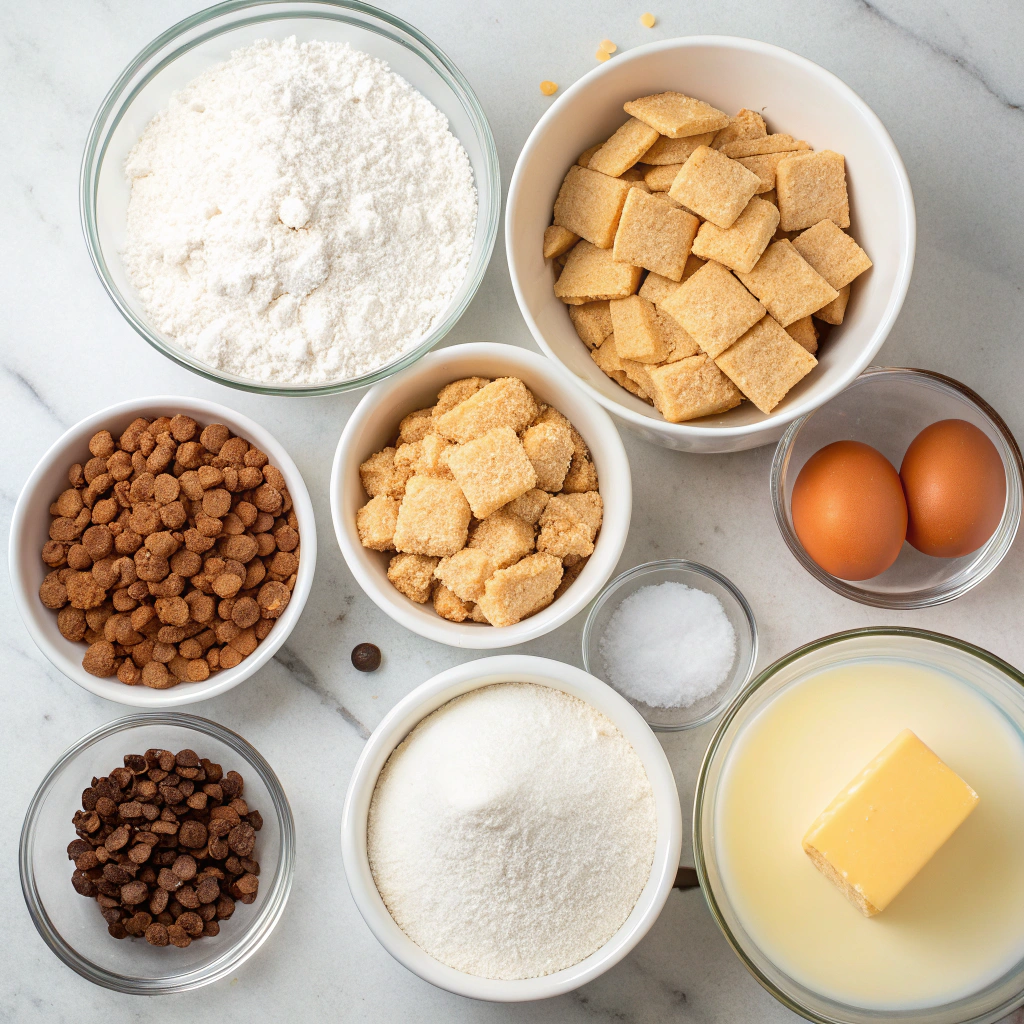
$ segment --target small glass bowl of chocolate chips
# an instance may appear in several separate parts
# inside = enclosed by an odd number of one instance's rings
[[[69,749],[46,775],[27,812],[21,838],[20,867],[23,892],[35,926],[53,952],[80,975],[101,986],[132,994],[160,994],[194,989],[228,975],[259,948],[281,916],[290,891],[294,861],[294,825],[288,801],[275,774],[259,753],[241,737],[210,721],[176,712],[139,713],[96,729]]]

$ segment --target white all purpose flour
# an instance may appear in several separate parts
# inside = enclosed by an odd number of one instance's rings
[[[649,878],[658,834],[654,795],[643,764],[631,745],[608,718],[581,700],[546,686],[514,682],[488,686],[454,699],[420,722],[391,756],[378,778],[368,816],[367,853],[376,886],[395,921],[414,942],[436,959],[462,972],[494,979],[519,979],[543,976],[574,965],[600,948],[626,920]]]
[[[355,377],[386,363],[414,345],[435,324],[464,280],[474,239],[478,203],[469,159],[440,111],[378,59],[338,43],[261,40],[239,51],[183,88],[145,130],[125,163],[131,190],[123,259],[152,323],[201,360],[227,371],[267,383],[318,383]]]

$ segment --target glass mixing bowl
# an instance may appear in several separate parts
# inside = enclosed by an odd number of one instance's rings
[[[903,609],[931,607],[960,597],[991,573],[1010,549],[1021,519],[1024,464],[1017,442],[1000,416],[980,397],[964,385],[941,374],[919,369],[870,367],[830,403],[795,421],[780,440],[773,459],[770,483],[776,522],[791,552],[811,575],[834,591],[857,602],[883,608]],[[936,421],[951,418],[963,419],[982,429],[997,449],[1006,473],[1006,501],[1001,521],[990,539],[979,550],[955,559],[925,555],[905,542],[895,564],[877,577],[861,581],[846,581],[829,574],[810,558],[797,537],[792,520],[791,501],[794,483],[805,462],[819,449],[838,440],[858,440],[879,450],[898,470],[908,446],[920,431]]]
[[[317,395],[341,392],[369,385],[412,363],[440,341],[463,314],[481,283],[495,243],[500,214],[501,194],[497,150],[484,111],[468,82],[449,58],[418,30],[395,16],[362,3],[339,0],[229,0],[184,19],[146,46],[120,75],[103,102],[90,129],[81,170],[80,200],[83,228],[89,252],[103,286],[130,325],[153,347],[179,364],[213,381],[255,393],[281,395]],[[444,113],[454,136],[460,140],[472,165],[478,196],[478,214],[474,244],[464,281],[436,326],[418,344],[387,364],[359,377],[309,385],[264,383],[224,372],[196,358],[151,324],[120,260],[130,190],[123,173],[124,159],[150,120],[167,105],[170,95],[235,50],[261,38],[286,39],[292,35],[300,41],[317,40],[343,42],[384,61]]]
[[[745,726],[788,684],[823,670],[870,659],[904,660],[953,676],[977,690],[999,710],[1019,733],[1024,733],[1024,675],[990,653],[959,640],[927,631],[895,627],[859,629],[825,637],[792,652],[762,671],[726,711],[707,750],[698,778],[693,819],[693,848],[699,880],[711,911],[731,946],[757,981],[789,1009],[819,1024],[875,1024],[884,1019],[910,1024],[991,1024],[1024,1003],[1024,961],[1017,964],[1002,977],[970,997],[922,1009],[894,1011],[869,1010],[841,1003],[807,988],[776,966],[748,935],[725,887],[716,848],[716,805],[726,762]]]
[[[699,563],[677,559],[666,559],[642,564],[624,572],[610,582],[594,601],[586,619],[582,640],[584,665],[587,672],[607,682],[608,678],[600,643],[612,615],[626,597],[643,587],[671,581],[711,594],[720,601],[736,635],[736,653],[728,678],[717,690],[687,707],[670,708],[656,707],[622,694],[640,713],[651,727],[658,731],[678,731],[702,725],[714,718],[739,692],[750,677],[757,658],[757,630],[752,610],[743,595],[726,577]]]
[[[47,773],[28,808],[21,834],[19,863],[23,894],[36,929],[59,959],[92,983],[127,994],[154,995],[192,990],[231,974],[263,944],[281,917],[291,889],[295,855],[294,821],[284,791],[272,768],[251,745],[235,733],[209,720],[179,713],[157,711],[136,714],[104,725],[75,743]],[[190,749],[244,776],[243,798],[264,817],[254,855],[261,865],[258,897],[252,905],[239,905],[215,937],[203,937],[184,949],[154,947],[141,938],[116,940],[110,937],[96,901],[79,896],[70,883],[74,866],[67,858],[66,847],[76,838],[71,816],[81,807],[81,794],[95,776],[107,776],[128,753],[144,753],[148,748]]]

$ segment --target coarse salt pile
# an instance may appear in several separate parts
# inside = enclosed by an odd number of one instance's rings
[[[726,682],[736,656],[736,634],[720,602],[715,596],[674,581],[643,587],[626,597],[610,617],[599,645],[608,683],[628,698],[659,708],[685,708],[710,695]]]

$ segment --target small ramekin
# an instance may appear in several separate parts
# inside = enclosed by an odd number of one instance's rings
[[[608,414],[556,370],[549,360],[523,349],[503,344],[475,343],[453,347],[429,354],[415,365],[371,388],[353,412],[339,440],[333,465],[330,492],[335,532],[346,563],[365,593],[391,618],[419,635],[451,646],[474,649],[494,649],[512,646],[547,633],[568,621],[587,605],[613,573],[626,541],[631,513],[631,481],[628,461],[618,433]],[[514,376],[521,378],[539,400],[552,405],[567,417],[587,442],[599,479],[599,490],[604,503],[604,518],[594,551],[579,577],[556,601],[538,613],[511,626],[497,627],[475,622],[453,623],[436,614],[431,603],[420,606],[400,593],[387,579],[387,567],[392,554],[372,551],[361,545],[356,528],[356,511],[369,500],[360,483],[359,466],[368,456],[393,442],[402,416],[434,403],[440,388],[455,380],[474,375],[487,377]]]
[[[688,707],[672,708],[655,707],[622,694],[656,731],[679,731],[703,725],[719,714],[749,680],[756,662],[758,645],[756,624],[752,609],[739,589],[724,576],[702,564],[680,559],[665,559],[639,565],[619,575],[606,586],[591,607],[585,623],[582,640],[583,663],[587,672],[606,680],[604,661],[600,648],[600,642],[611,616],[626,597],[643,587],[671,581],[711,594],[719,600],[736,634],[736,654],[727,680],[711,694]]]
[[[275,773],[261,755],[242,737],[211,721],[178,712],[141,712],[107,724],[86,735],[65,752],[45,776],[29,806],[21,833],[19,860],[22,889],[33,923],[49,949],[66,965],[94,984],[127,994],[160,995],[192,990],[230,975],[262,946],[282,915],[290,893],[295,859],[295,828],[288,800]],[[244,798],[264,819],[254,855],[261,867],[258,897],[252,905],[239,905],[216,937],[203,937],[184,949],[151,947],[143,938],[116,940],[110,937],[96,901],[79,896],[70,883],[74,867],[64,851],[75,836],[71,818],[81,805],[81,793],[94,776],[104,776],[120,765],[126,753],[143,753],[151,747],[177,751],[186,747],[244,776]]]
[[[371,735],[354,769],[344,805],[341,838],[346,878],[358,909],[376,938],[399,963],[433,985],[463,996],[497,1002],[518,1002],[548,998],[569,992],[597,978],[625,957],[654,925],[675,882],[681,848],[682,818],[673,773],[662,746],[638,713],[614,690],[578,668],[548,659],[516,655],[505,655],[473,661],[442,672],[413,690],[391,710]],[[564,691],[583,700],[607,716],[631,744],[643,763],[654,793],[657,819],[656,849],[649,879],[630,915],[607,943],[580,963],[547,976],[521,980],[494,980],[467,974],[439,962],[414,943],[391,917],[374,883],[366,852],[367,816],[376,781],[389,756],[419,721],[453,698],[480,687],[506,681],[535,683]]]
[[[37,647],[59,671],[90,692],[112,701],[144,708],[175,707],[211,698],[233,688],[270,661],[296,625],[310,590],[316,563],[316,528],[312,505],[302,477],[286,450],[268,431],[244,415],[213,402],[180,396],[158,396],[135,399],[103,409],[74,425],[51,446],[33,470],[23,488],[13,514],[9,546],[9,562],[15,601],[24,623]],[[138,416],[150,417],[187,413],[202,424],[221,423],[266,453],[285,478],[299,524],[301,550],[297,578],[290,602],[266,639],[235,668],[218,671],[202,682],[183,682],[164,690],[125,685],[114,677],[100,678],[89,674],[81,664],[87,645],[66,640],[57,629],[57,614],[43,606],[37,592],[48,569],[39,556],[48,536],[50,521],[49,506],[68,485],[67,472],[71,465],[89,459],[88,441],[98,430],[107,429],[116,437]]]
[[[932,607],[958,598],[986,579],[1008,553],[1018,529],[1024,502],[1024,462],[1017,442],[1001,417],[977,394],[959,382],[935,372],[917,369],[871,367],[831,402],[791,424],[774,454],[770,487],[777,526],[793,555],[814,578],[840,595],[869,606],[897,609]],[[791,499],[795,480],[809,457],[824,446],[838,440],[857,440],[876,447],[898,471],[907,448],[917,434],[933,422],[951,418],[964,419],[981,429],[997,448],[1006,474],[1006,500],[1002,518],[991,538],[976,551],[958,558],[940,558],[923,554],[905,542],[896,562],[881,575],[862,581],[844,581],[828,573],[810,558],[797,537],[792,518]]]

